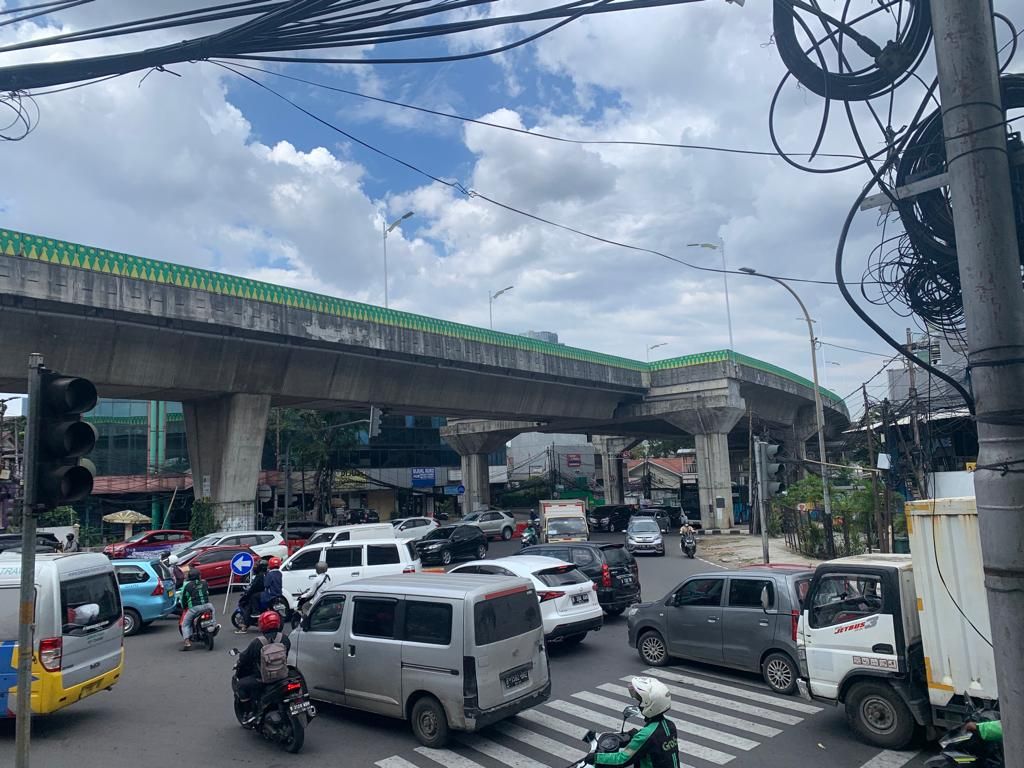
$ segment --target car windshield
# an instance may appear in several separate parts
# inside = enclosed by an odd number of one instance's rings
[[[479,520],[481,516],[481,513],[472,513],[465,516],[463,519],[464,522],[475,522]]]
[[[660,530],[656,522],[652,520],[635,520],[629,523],[629,531],[636,533],[658,533]]]
[[[558,535],[581,534],[587,533],[587,527],[585,522],[580,519],[556,519],[550,521],[547,528],[549,534]]]
[[[215,534],[216,535],[209,535],[192,542],[186,544],[177,551],[179,557],[203,547],[215,545],[220,536]]]
[[[606,561],[610,566],[621,565],[629,565],[633,557],[620,545],[616,546],[611,546],[602,548]]]
[[[396,519],[390,521],[393,527],[397,527],[396,528],[404,522],[404,520],[400,519]]]
[[[434,540],[447,539],[451,537],[452,533],[455,529],[453,528],[437,528],[428,533],[423,540]]]
[[[133,536],[125,540],[125,543],[135,543],[140,541],[144,539],[149,533],[149,531],[144,531]]]

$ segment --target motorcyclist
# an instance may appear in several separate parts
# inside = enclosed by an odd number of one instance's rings
[[[1001,721],[997,720],[992,721],[968,722],[965,726],[965,730],[971,733],[976,733],[982,741],[993,742],[1002,742],[1002,734]]]
[[[259,675],[261,652],[266,642],[281,642],[290,654],[290,640],[282,631],[282,623],[280,615],[274,611],[265,611],[259,616],[258,625],[260,635],[254,638],[238,657],[235,670],[238,699],[248,707],[252,701],[258,700],[262,685]]]
[[[307,615],[311,609],[314,599],[319,592],[330,579],[326,562],[321,561],[316,564],[315,569],[317,577],[312,585],[298,597],[298,608],[303,616]]]
[[[183,650],[189,650],[191,646],[192,624],[195,617],[204,612],[209,611],[213,616],[214,608],[209,598],[209,588],[206,582],[202,579],[198,568],[193,567],[189,571],[186,583],[181,592],[181,605],[184,612],[181,620],[180,629],[184,644]]]
[[[256,563],[248,586],[239,599],[238,605],[241,610],[243,626],[235,631],[236,634],[246,634],[251,626],[251,615],[254,609],[260,606],[261,595],[265,588],[265,579],[268,568],[267,561],[261,559]]]
[[[276,558],[271,558],[270,562],[264,561],[265,566],[264,570],[270,569],[265,573],[264,580],[263,591],[259,599],[259,607],[261,611],[267,609],[271,604],[275,598],[279,598],[283,596],[283,579],[280,569],[280,561]]]
[[[524,547],[538,543],[539,539],[539,534],[537,522],[531,518],[526,527],[523,533],[522,540],[522,544]]]
[[[682,537],[691,536],[695,535],[695,530],[687,520],[680,528],[679,533]]]
[[[640,768],[680,768],[676,725],[665,715],[671,706],[671,696],[665,684],[653,678],[645,677],[634,677],[629,686],[629,693],[635,701],[645,719],[645,726],[637,731],[628,744],[616,752],[590,754],[585,760],[596,765],[608,765],[619,766],[634,765]]]

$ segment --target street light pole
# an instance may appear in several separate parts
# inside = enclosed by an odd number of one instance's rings
[[[698,247],[707,249],[720,251],[722,259],[722,270],[725,294],[725,299],[730,352],[734,350],[734,343],[728,282],[728,271],[724,239],[720,239],[718,244],[712,243],[690,243],[686,245],[689,247]]]
[[[489,328],[493,331],[493,301],[502,295],[512,290],[515,286],[510,285],[494,293],[488,293],[489,299]]]
[[[668,342],[663,342],[652,345],[648,345],[646,348],[647,352],[646,357],[647,362],[650,363],[650,352],[654,349],[661,347],[666,346]]]
[[[805,305],[797,293],[782,279],[772,276],[762,274],[751,268],[741,267],[739,271],[752,276],[764,277],[780,285],[791,294],[801,308],[808,329],[810,345],[814,391],[816,423],[820,461],[823,484],[823,502],[826,519],[831,520],[832,514],[830,494],[827,472],[827,458],[826,454],[823,405],[820,391],[817,360],[817,347],[813,323]],[[834,545],[830,542],[826,542],[829,553]]]
[[[387,238],[389,233],[399,226],[402,221],[407,219],[414,215],[414,211],[409,211],[388,225],[386,218],[382,219],[383,260],[384,270],[384,291],[385,309],[389,308],[388,275],[387,246]]]

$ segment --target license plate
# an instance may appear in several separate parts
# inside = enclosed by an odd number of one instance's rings
[[[503,684],[506,690],[513,689],[529,682],[529,669],[523,669],[502,675]]]
[[[590,602],[589,601],[589,594],[580,594],[578,595],[573,595],[571,601],[572,605],[578,605]]]
[[[621,576],[620,579],[620,583],[624,585],[631,585],[635,582],[632,576]]]
[[[310,701],[301,701],[290,704],[289,711],[290,715],[297,715],[310,710],[312,706]]]
[[[212,620],[207,620],[202,622],[202,627],[207,630],[213,629],[216,625],[216,621]]]

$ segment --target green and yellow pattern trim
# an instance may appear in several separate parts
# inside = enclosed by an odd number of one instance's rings
[[[361,303],[197,268],[184,266],[0,228],[0,253],[69,267],[233,297],[298,308],[351,320],[375,323],[415,331],[424,332],[638,372],[663,370],[731,360],[737,363],[777,375],[804,386],[813,387],[810,381],[776,366],[726,350],[702,353],[649,363],[476,327]],[[822,394],[836,403],[841,399],[833,393],[823,389]]]

